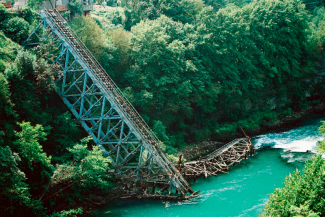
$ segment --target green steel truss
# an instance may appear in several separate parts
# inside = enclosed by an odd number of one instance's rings
[[[159,147],[159,141],[152,131],[123,94],[81,41],[71,29],[62,16],[55,10],[42,10],[40,13],[42,20],[39,26],[35,29],[24,43],[24,45],[37,45],[38,43],[29,43],[31,37],[46,40],[50,37],[53,38],[58,50],[56,59],[53,63],[59,69],[54,72],[56,87],[58,93],[69,108],[76,118],[80,120],[82,125],[107,157],[110,159],[113,166],[118,177],[125,182],[130,188],[140,186],[156,186],[156,182],[169,187],[170,191],[174,189],[183,197],[188,191],[191,195],[193,191],[185,179],[181,176],[179,172],[167,158]],[[39,32],[43,32],[41,37]]]

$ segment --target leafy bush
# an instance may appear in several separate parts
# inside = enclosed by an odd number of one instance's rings
[[[4,75],[0,72],[0,130],[3,130],[6,134],[7,137],[12,137],[14,132],[14,125],[17,120],[17,115],[14,111],[13,108],[13,104],[10,97],[11,97],[8,82]]]
[[[64,210],[60,212],[56,212],[52,213],[49,217],[76,217],[79,213],[79,215],[83,213],[82,209],[80,208],[76,209],[72,209],[67,211],[65,210]]]
[[[68,4],[68,8],[72,13],[73,15],[76,14],[82,15],[83,11],[83,7],[80,1],[78,0],[70,0]]]
[[[0,29],[1,31],[4,27],[6,22],[4,21],[6,21],[11,18],[12,18],[12,14],[2,5],[4,4],[0,4]]]
[[[295,172],[286,177],[284,183],[284,187],[276,190],[270,195],[270,199],[266,205],[264,209],[266,216],[307,216],[314,217],[319,216],[325,212],[325,203],[324,199],[325,195],[324,188],[325,190],[325,161],[321,155],[317,155],[307,162],[304,168],[302,173],[298,171]]]
[[[43,0],[30,0],[27,2],[27,6],[32,9],[34,10],[38,10],[40,5],[42,4]]]
[[[264,114],[264,120],[268,123],[272,123],[276,121],[277,119],[277,113],[273,111],[271,111]]]
[[[318,151],[322,153],[325,153],[325,140],[321,141],[320,140],[317,144]],[[319,128],[319,133],[323,135],[325,135],[325,121],[321,121],[322,123],[322,124]]]
[[[4,25],[4,29],[3,30],[7,37],[11,38],[14,41],[20,43],[25,39],[28,37],[29,26],[28,22],[23,19],[24,18],[15,17],[8,20],[8,22]]]
[[[0,147],[0,162],[1,166],[0,175],[0,205],[1,215],[6,216],[19,216],[22,212],[25,215],[34,215],[33,208],[37,209],[35,208],[40,205],[32,200],[30,195],[28,191],[28,185],[24,182],[26,178],[25,174],[19,169],[18,164],[21,161],[19,156],[17,153],[13,153],[8,146],[4,147],[5,148]]]
[[[24,9],[20,11],[19,16],[20,17],[27,21],[30,25],[32,25],[34,21],[39,20],[40,20],[40,16],[37,12],[37,11],[32,10],[29,8],[24,8]]]
[[[43,152],[43,149],[39,142],[46,140],[47,133],[44,132],[44,129],[41,125],[31,126],[31,124],[27,122],[23,122],[18,125],[23,129],[19,132],[15,132],[16,137],[19,138],[13,143],[14,150],[17,150],[22,160],[22,170],[26,175],[28,177],[27,182],[30,188],[30,192],[34,195],[41,195],[41,194],[49,183],[54,169],[53,165],[51,165],[51,157],[47,157],[46,153]],[[35,168],[37,168],[37,173],[34,172]]]
[[[292,113],[292,109],[290,107],[286,109],[282,112],[282,115],[287,116],[291,115]]]
[[[87,194],[91,191],[95,191],[98,190],[103,193],[106,193],[113,184],[109,181],[110,177],[106,174],[109,169],[109,161],[107,157],[103,156],[102,152],[97,146],[93,146],[91,150],[87,147],[87,143],[91,138],[87,138],[82,140],[80,144],[75,145],[74,147],[69,149],[73,160],[71,161],[67,161],[64,163],[57,166],[54,172],[49,190],[49,195],[52,195],[51,200],[53,201],[60,200],[64,200],[71,206],[76,202],[81,200],[83,195]],[[69,188],[67,191],[58,194],[54,193],[63,188]]]
[[[93,18],[81,16],[72,20],[70,23],[71,26],[78,36],[92,53],[98,60],[104,50],[104,43],[103,30],[101,29]]]
[[[19,50],[21,50],[21,47],[16,43],[7,38],[4,33],[0,31],[0,60],[3,61],[8,62],[12,62],[16,57]]]
[[[0,58],[0,73],[3,73],[6,68],[5,64]]]
[[[236,132],[238,126],[237,123],[233,123],[229,124],[224,124],[220,125],[217,129],[217,134],[220,136],[228,137],[230,136],[234,136]]]

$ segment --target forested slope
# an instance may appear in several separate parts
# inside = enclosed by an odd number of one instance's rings
[[[124,9],[109,15],[104,11],[95,11],[97,18],[81,17],[70,21],[71,25],[109,74],[164,143],[162,148],[170,155],[189,144],[204,140],[229,138],[235,134],[239,125],[248,130],[271,124],[278,119],[322,103],[323,78],[315,74],[317,70],[321,72],[323,64],[324,24],[324,8],[315,10],[313,15],[307,13],[301,3],[294,1],[264,0],[248,4],[236,1],[219,10],[217,4],[195,0],[169,1],[138,1],[131,5],[124,4]],[[42,42],[40,47],[25,49],[19,45],[39,22],[37,14],[28,9],[18,13],[10,13],[0,4],[0,172],[0,211],[6,216],[69,216],[83,211],[77,209],[83,201],[90,201],[90,194],[105,195],[112,184],[107,172],[110,163],[92,143],[56,93],[50,67],[46,61],[50,57],[53,44]]]
[[[84,41],[98,57],[101,63],[117,83],[165,144],[169,153],[176,152],[175,148],[181,148],[191,143],[209,139],[218,140],[232,137],[239,132],[239,124],[248,131],[271,125],[279,119],[321,104],[322,99],[321,95],[324,88],[322,77],[313,73],[323,68],[323,8],[314,10],[313,14],[305,10],[303,4],[295,1],[258,1],[248,4],[244,1],[226,5],[223,9],[209,7],[201,0],[185,0],[181,1],[137,1],[133,4],[124,3],[124,10],[109,11],[101,10],[93,12],[95,21],[89,18],[74,19],[71,24]],[[89,40],[89,36],[96,28],[104,34],[93,34],[93,40]],[[92,29],[80,29],[87,23],[91,23]],[[110,17],[111,23],[107,22]]]

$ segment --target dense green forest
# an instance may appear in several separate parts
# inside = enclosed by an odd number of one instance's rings
[[[167,152],[171,154],[189,144],[208,139],[217,140],[233,137],[239,130],[239,124],[248,131],[271,125],[282,117],[289,116],[319,104],[324,86],[316,81],[320,78],[313,73],[322,65],[323,23],[323,8],[317,9],[312,13],[305,10],[303,5],[296,1],[267,1],[232,3],[221,9],[214,8],[199,0],[186,0],[182,1],[137,1],[138,4],[125,5],[123,10],[108,11],[102,10],[93,12],[93,18],[78,18],[71,21],[72,26],[99,60],[106,70],[158,135],[167,147]],[[79,28],[84,25],[91,28]]]
[[[211,1],[192,0],[170,1],[143,1],[122,1],[122,9],[113,12],[93,11],[94,17],[80,17],[69,21],[72,27],[163,142],[165,151],[170,155],[189,144],[211,139],[216,140],[227,138],[235,135],[239,126],[250,130],[271,124],[278,119],[321,103],[321,94],[325,87],[314,72],[322,67],[325,30],[324,8],[319,8],[311,12],[306,11],[300,2],[292,0],[264,0],[251,2],[231,1],[226,5]],[[19,12],[9,12],[0,3],[0,172],[0,204],[1,216],[71,216],[83,213],[81,201],[89,201],[92,194],[99,196],[105,195],[113,185],[112,178],[107,176],[110,164],[72,116],[56,93],[50,66],[46,60],[50,58],[53,44],[44,42],[36,48],[26,49],[19,45],[40,22],[36,12],[28,8]]]

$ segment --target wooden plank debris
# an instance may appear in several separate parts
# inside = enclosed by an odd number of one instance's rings
[[[181,164],[180,160],[176,166],[177,168],[184,177],[188,179],[191,179],[203,176],[206,178],[209,176],[217,176],[218,173],[227,173],[229,167],[241,162],[243,159],[247,159],[247,153],[252,154],[254,152],[253,145],[250,138],[244,133],[247,138],[236,139],[223,146],[210,154],[196,161],[192,161]]]

